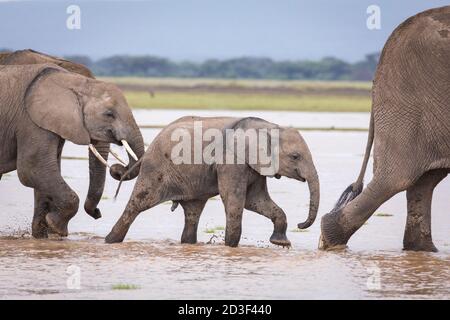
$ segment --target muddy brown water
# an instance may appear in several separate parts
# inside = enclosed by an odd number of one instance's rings
[[[104,298],[135,299],[220,299],[285,299],[408,298],[450,298],[450,222],[449,195],[450,179],[444,180],[435,190],[432,225],[434,242],[440,251],[436,253],[415,253],[402,251],[402,239],[406,215],[405,193],[397,195],[381,207],[373,217],[352,237],[346,250],[327,252],[316,250],[320,231],[320,216],[327,212],[345,187],[355,179],[361,163],[367,132],[353,132],[307,131],[303,133],[313,153],[321,181],[322,199],[319,216],[315,224],[305,232],[295,232],[296,224],[305,219],[308,209],[308,189],[306,185],[285,178],[269,180],[269,188],[274,199],[285,211],[288,217],[288,234],[293,246],[289,249],[273,246],[268,242],[273,224],[267,219],[251,212],[244,213],[242,238],[239,248],[226,248],[223,243],[225,220],[223,205],[217,197],[209,200],[201,218],[197,245],[183,245],[179,244],[184,218],[180,207],[173,214],[168,203],[153,208],[139,215],[123,244],[105,245],[102,240],[122,213],[135,182],[125,183],[117,200],[112,200],[117,182],[108,177],[104,198],[100,203],[103,219],[94,220],[81,210],[69,225],[70,235],[65,239],[34,240],[29,235],[33,206],[32,190],[21,185],[15,172],[5,175],[0,182],[0,299],[100,299]],[[65,160],[62,166],[63,176],[81,198],[85,198],[88,182],[88,165],[86,160]],[[63,152],[66,157],[84,158],[87,154],[87,148],[68,144]],[[349,115],[351,121],[364,127],[366,114]],[[325,123],[334,122],[327,115],[299,114],[295,117],[319,117]],[[159,130],[147,129],[143,131],[145,141],[150,142]],[[178,112],[168,112],[168,119]],[[139,119],[145,123],[141,112]],[[280,122],[287,121],[280,115]]]

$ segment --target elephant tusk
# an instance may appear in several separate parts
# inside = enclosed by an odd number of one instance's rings
[[[95,145],[89,144],[89,148],[91,151],[96,157],[96,158],[106,166],[109,168],[110,167],[106,160],[103,158],[94,146]]]
[[[109,151],[119,162],[125,166],[126,166],[126,162],[120,158],[118,154],[111,149]]]
[[[123,145],[127,151],[133,158],[136,161],[138,161],[138,158],[126,140],[121,140],[121,141]]]

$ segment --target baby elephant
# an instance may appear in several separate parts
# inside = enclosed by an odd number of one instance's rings
[[[163,202],[172,200],[182,205],[185,216],[185,224],[181,239],[181,243],[196,243],[199,218],[207,200],[219,194],[225,206],[226,218],[225,245],[236,247],[240,240],[243,209],[248,209],[271,219],[274,225],[274,230],[270,240],[274,244],[284,246],[291,245],[286,235],[287,223],[285,213],[271,198],[268,192],[266,178],[284,176],[308,183],[310,192],[310,204],[308,219],[297,227],[304,229],[312,225],[317,215],[320,196],[319,179],[308,146],[297,130],[292,128],[285,128],[258,118],[204,117],[195,117],[190,116],[181,118],[170,124],[159,133],[146,152],[140,164],[140,173],[131,197],[124,212],[109,234],[106,238],[107,243],[121,242],[139,213]]]

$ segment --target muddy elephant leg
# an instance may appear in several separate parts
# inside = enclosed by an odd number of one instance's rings
[[[185,223],[181,239],[181,243],[186,243],[193,244],[197,243],[197,232],[200,216],[203,210],[207,200],[192,200],[190,201],[181,201],[180,203],[183,208],[185,216]]]
[[[426,173],[412,186],[407,189],[407,201],[408,213],[403,242],[404,250],[437,252],[437,248],[433,245],[431,230],[431,207],[433,192],[438,183],[444,179],[447,175],[446,170],[434,170]]]
[[[68,236],[68,231],[67,226],[69,221],[78,211],[79,200],[77,195],[67,184],[61,176],[60,165],[60,155],[64,141],[55,135],[44,132],[38,132],[41,134],[34,137],[28,137],[28,140],[35,138],[39,140],[33,143],[33,140],[18,144],[17,172],[20,180],[24,185],[35,189],[43,197],[47,197],[51,198],[50,209],[45,218],[48,225],[52,230],[62,236]],[[41,145],[46,145],[46,148],[42,148]]]
[[[226,216],[225,245],[232,247],[237,247],[239,243],[242,231],[242,217],[245,204],[247,189],[248,173],[245,166],[235,165],[223,165],[218,168],[218,178],[219,192],[225,207]]]
[[[49,210],[49,205],[50,199],[42,194],[38,191],[34,189],[34,212],[32,224],[32,236],[37,239],[42,238],[48,238],[48,225],[45,218]]]
[[[270,219],[274,225],[274,230],[272,235],[270,238],[270,242],[276,245],[285,246],[290,246],[291,244],[286,235],[287,225],[287,220],[284,212],[270,197],[267,187],[266,178],[261,176],[248,188],[245,205],[245,208],[260,214]]]
[[[48,194],[52,194],[52,200],[50,208],[50,212],[46,216],[46,221],[49,227],[54,231],[61,236],[66,237],[68,234],[68,224],[71,219],[75,216],[78,210],[79,204],[79,199],[76,193],[66,184],[62,178],[61,179],[58,184],[58,188],[46,193]]]
[[[150,184],[146,181],[149,177],[145,172],[141,172],[137,180],[131,196],[123,213],[110,232],[105,239],[105,243],[115,243],[123,241],[132,223],[141,212],[149,209],[159,204],[165,200],[160,197],[158,188],[152,188]],[[158,185],[156,182],[154,185]]]
[[[329,213],[322,217],[321,226],[321,237],[319,245],[320,249],[325,249],[342,245],[346,245],[351,236],[363,225],[382,204],[396,194],[406,189],[406,187],[396,186],[383,182],[375,176],[359,196],[349,203],[343,208],[338,211]]]
[[[35,190],[35,211],[33,219],[32,228],[36,228],[36,234],[39,234],[39,230],[43,230],[43,228],[46,228],[46,234],[45,238],[50,234],[54,234],[58,232],[48,227],[46,220],[46,215],[51,211],[57,211],[57,209],[53,204],[52,206],[52,201],[51,197],[46,196],[42,194]],[[59,144],[57,150],[57,159],[58,169],[61,173],[61,166],[62,152],[65,142],[63,139]]]

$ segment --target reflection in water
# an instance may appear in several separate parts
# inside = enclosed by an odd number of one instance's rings
[[[2,269],[0,273],[0,297],[5,298],[138,298],[190,298],[194,299],[209,298],[299,299],[304,298],[449,298],[450,261],[446,255],[438,254],[386,252],[355,252],[348,250],[328,252],[244,246],[237,248],[229,248],[222,245],[183,245],[169,241],[150,242],[146,241],[130,241],[120,244],[106,245],[96,235],[78,234],[75,240],[38,240],[18,238],[0,238],[0,258]],[[80,267],[81,290],[67,289],[67,268],[72,265]],[[128,284],[136,287],[131,290],[113,290],[116,284]]]

